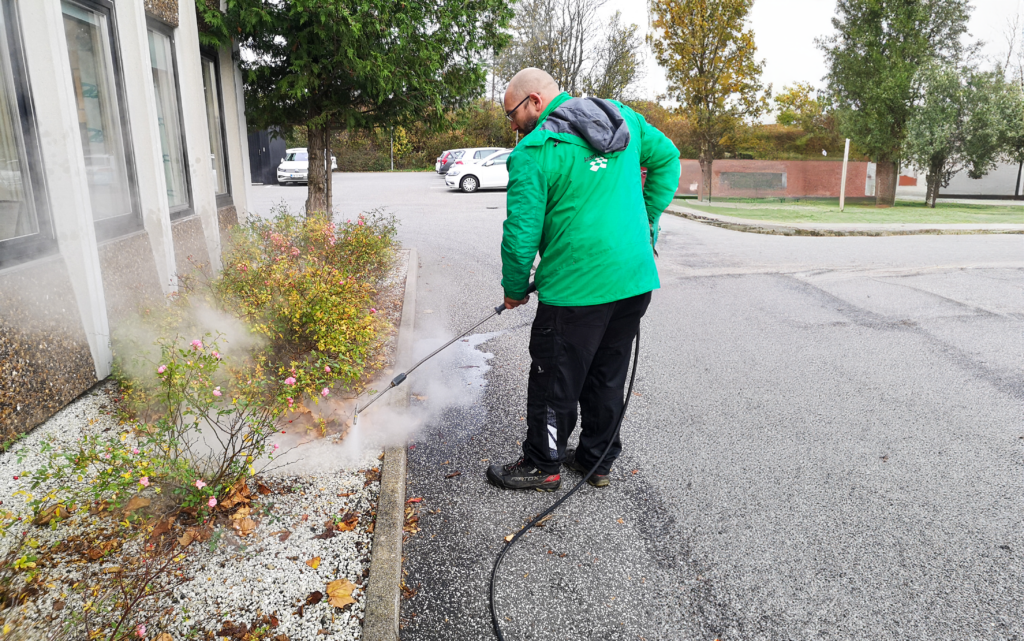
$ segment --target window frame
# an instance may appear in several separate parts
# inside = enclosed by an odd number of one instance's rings
[[[108,32],[111,50],[111,65],[113,69],[113,82],[118,103],[118,122],[121,127],[121,135],[125,156],[125,163],[131,211],[130,213],[97,221],[93,220],[97,241],[100,242],[128,235],[143,229],[142,210],[135,158],[133,138],[129,117],[121,56],[120,40],[115,8],[112,0],[59,0],[80,6],[86,10],[105,14],[107,18]],[[62,22],[65,16],[61,10]]]
[[[174,90],[177,100],[176,102],[182,153],[182,165],[188,204],[170,208],[170,219],[174,221],[194,215],[195,211],[195,204],[192,180],[188,158],[188,152],[185,123],[182,107],[183,102],[180,87],[180,79],[174,33],[175,29],[169,25],[147,15],[147,51],[148,49],[148,31],[152,30],[166,37],[170,40],[174,78]],[[152,60],[150,59],[149,70],[152,74]]]
[[[31,204],[37,225],[36,233],[14,238],[0,240],[0,269],[30,260],[44,257],[57,253],[58,249],[48,196],[48,188],[43,160],[39,142],[39,135],[21,34],[18,8],[14,0],[0,0],[0,9],[11,67],[12,82],[25,156],[24,170],[31,193]]]
[[[217,93],[220,116],[220,132],[224,154],[224,170],[227,193],[216,195],[218,209],[234,205],[229,158],[229,150],[227,132],[226,113],[221,70],[218,52],[208,47],[200,47],[200,61],[206,60],[213,63],[215,75],[215,89]]]

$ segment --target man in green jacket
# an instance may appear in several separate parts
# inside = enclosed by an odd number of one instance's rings
[[[561,464],[584,474],[601,461],[589,482],[596,487],[608,486],[610,467],[622,449],[618,436],[613,437],[623,406],[623,393],[632,345],[654,289],[660,287],[654,256],[659,217],[674,196],[680,175],[679,153],[671,141],[634,111],[617,101],[572,98],[544,71],[528,67],[512,78],[504,98],[505,111],[514,129],[524,136],[508,159],[507,213],[501,249],[506,309],[527,303],[531,268],[538,253],[541,258],[534,277],[540,301],[531,332],[526,437],[521,458],[507,465],[490,465],[487,478],[500,488],[551,490],[559,488]],[[575,450],[565,448],[577,421],[577,403],[582,413],[580,444]],[[647,169],[646,184],[641,182],[641,166]]]

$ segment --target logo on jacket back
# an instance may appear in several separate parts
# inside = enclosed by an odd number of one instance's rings
[[[600,156],[591,160],[590,165],[591,165],[590,170],[596,172],[607,167],[608,160],[605,158]]]

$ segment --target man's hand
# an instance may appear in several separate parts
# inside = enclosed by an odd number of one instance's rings
[[[531,297],[528,295],[521,300],[517,300],[507,297],[506,296],[504,300],[506,309],[510,310],[527,303]]]

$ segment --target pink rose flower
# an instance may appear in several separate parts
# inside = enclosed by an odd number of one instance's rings
[[[161,364],[158,368],[157,371],[157,372],[161,374],[165,372],[166,370],[166,366]]]
[[[207,484],[201,479],[197,479],[195,482],[195,486],[197,489],[201,489],[207,486]]]
[[[106,459],[110,459],[111,458],[111,454],[108,452],[109,453],[105,453],[101,456]]]
[[[144,487],[148,487],[150,484],[150,482],[147,475],[139,479],[139,483]]]
[[[219,360],[223,357],[217,351],[213,351],[212,354],[217,360]]]
[[[213,390],[212,394],[215,396],[220,397],[222,394],[219,386]]]
[[[137,448],[133,448],[132,450],[132,454],[134,455],[138,455],[140,452],[141,451]]]
[[[321,394],[323,397],[327,397],[329,394],[330,393],[328,388],[323,388],[321,392]]]
[[[296,379],[293,377],[289,377],[285,379],[284,383],[287,385],[293,385],[296,383]]]
[[[146,626],[142,624],[139,624],[136,629],[136,635],[140,638],[145,638],[146,632]]]
[[[194,350],[199,350],[203,348],[203,344],[202,341],[197,339],[197,340],[192,340],[191,345]]]
[[[373,314],[377,313],[377,310],[375,308],[371,308],[370,310],[371,314]]]
[[[211,497],[208,501],[208,505],[211,509],[217,505],[217,500],[215,497]]]
[[[279,444],[274,444],[273,446],[273,450],[275,451],[279,449]]]
[[[324,371],[325,369],[325,373],[329,373],[331,372],[331,368],[329,366],[325,366]]]

